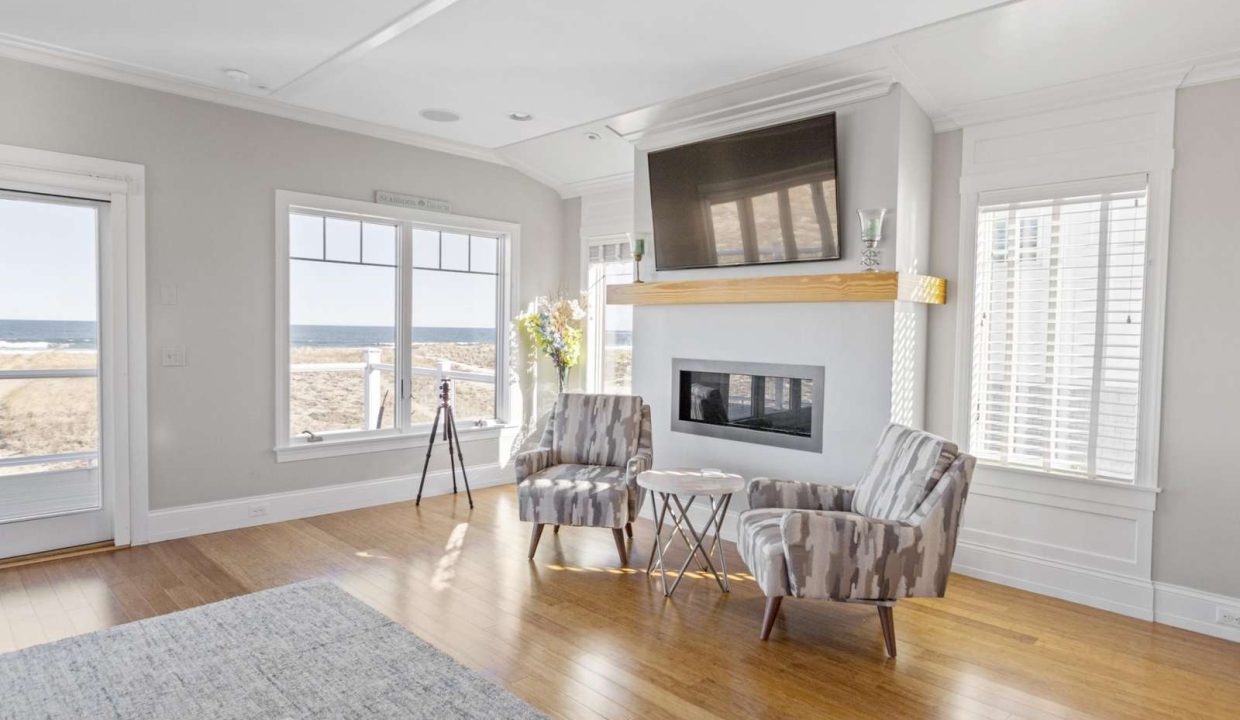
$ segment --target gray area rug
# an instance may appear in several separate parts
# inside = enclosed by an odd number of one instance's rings
[[[329,582],[315,581],[277,588],[68,639],[0,655],[0,718],[518,718],[545,718],[540,712],[435,648]]]

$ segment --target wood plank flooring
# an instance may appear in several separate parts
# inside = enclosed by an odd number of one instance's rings
[[[787,599],[768,643],[757,640],[765,601],[729,543],[732,594],[724,596],[709,577],[687,577],[671,601],[644,572],[653,532],[649,519],[637,524],[629,568],[620,568],[610,531],[572,528],[544,535],[535,562],[526,559],[530,526],[518,521],[514,489],[503,486],[474,493],[478,508],[470,512],[463,495],[428,498],[420,508],[402,503],[0,570],[0,651],[12,650],[301,580],[325,576],[436,646],[557,718],[929,717],[934,718],[1235,718],[1240,716],[1240,645],[954,575],[945,600],[900,601],[895,610],[899,658],[886,658],[877,614],[872,607]]]

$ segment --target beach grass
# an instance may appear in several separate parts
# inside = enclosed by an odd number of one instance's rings
[[[78,378],[0,380],[0,458],[46,455],[98,449],[97,382],[92,377]],[[294,365],[355,364],[355,369],[332,371],[295,372],[290,375],[290,433],[295,435],[306,429],[317,433],[363,429],[365,382],[360,364],[365,360],[365,347],[293,347],[289,358]],[[411,349],[414,368],[437,368],[445,360],[453,371],[494,373],[496,352],[493,343],[415,343]],[[96,367],[96,353],[82,350],[49,350],[36,352],[0,353],[0,369],[80,369]],[[495,384],[460,380],[454,382],[456,418],[462,428],[477,420],[495,418]],[[438,406],[437,379],[416,374],[412,380],[412,423],[430,424]],[[631,348],[609,348],[607,370],[612,377],[610,387],[626,387],[631,370]],[[379,396],[383,401],[382,428],[393,428],[395,390],[393,372],[379,372]],[[0,469],[2,475],[75,466],[60,464],[53,466],[12,466]],[[378,362],[393,364],[394,348],[381,348]]]

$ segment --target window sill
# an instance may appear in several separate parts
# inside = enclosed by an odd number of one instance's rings
[[[994,490],[1004,494],[1016,493],[1083,501],[1153,511],[1160,488],[1137,483],[1129,484],[1009,466],[978,460],[973,485],[983,494],[992,494]]]
[[[280,463],[370,453],[427,448],[430,435],[429,429],[419,429],[405,433],[395,433],[357,437],[333,438],[326,435],[322,441],[313,443],[302,440],[295,440],[289,444],[275,447],[276,461]],[[457,435],[463,441],[468,442],[499,437],[504,430],[511,429],[512,425],[499,424],[483,427],[472,427],[458,428]]]

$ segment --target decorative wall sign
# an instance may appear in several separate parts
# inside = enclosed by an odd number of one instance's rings
[[[448,201],[381,190],[376,190],[375,195],[375,203],[383,204],[437,212],[451,213],[452,205]]]

